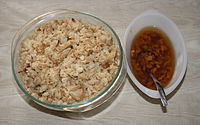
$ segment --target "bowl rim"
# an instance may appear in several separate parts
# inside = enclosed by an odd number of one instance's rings
[[[168,95],[175,90],[175,89],[181,82],[185,74],[187,66],[187,54],[184,40],[182,35],[176,24],[169,18],[160,12],[156,10],[152,9],[151,10],[147,10],[143,12],[132,20],[130,24],[128,26],[125,32],[124,40],[125,42],[125,51],[127,47],[127,41],[128,35],[131,29],[131,26],[140,18],[144,16],[151,15],[157,15],[163,18],[170,24],[175,28],[178,34],[178,37],[180,37],[180,45],[181,43],[183,47],[182,50],[183,48],[182,54],[183,52],[183,67],[182,67],[180,75],[179,75],[177,80],[169,87],[168,88],[164,88],[166,95]],[[160,98],[160,96],[157,90],[153,90],[146,87],[141,84],[135,77],[132,72],[130,67],[129,66],[127,58],[128,54],[127,56],[126,50],[125,53],[127,64],[127,71],[129,76],[132,81],[143,93],[152,98]]]
[[[67,9],[55,9],[57,10],[50,11],[35,17],[30,20],[21,27],[17,32],[14,37],[12,41],[11,48],[11,59],[12,73],[15,81],[21,90],[29,97],[33,100],[44,105],[58,109],[60,109],[69,110],[66,108],[78,109],[89,105],[97,101],[103,97],[112,87],[117,81],[119,76],[122,69],[124,57],[123,50],[120,40],[118,36],[112,27],[104,21],[98,17],[93,15],[89,13],[76,11]],[[52,14],[65,13],[69,13],[78,14],[90,17],[98,21],[103,24],[114,34],[113,37],[115,37],[120,51],[120,62],[116,73],[112,81],[103,89],[95,96],[87,100],[77,103],[65,105],[61,105],[48,103],[40,100],[32,96],[21,84],[16,74],[18,73],[15,70],[15,51],[16,47],[14,44],[23,33],[24,32],[23,29],[24,29],[30,25],[31,25],[41,19],[42,19],[47,16]],[[50,19],[47,20],[51,20],[51,17]]]

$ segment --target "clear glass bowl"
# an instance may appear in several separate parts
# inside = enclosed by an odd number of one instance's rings
[[[113,29],[106,23],[102,20],[95,16],[85,13],[74,11],[62,9],[63,10],[57,10],[49,12],[48,12],[37,17],[36,17],[23,26],[16,34],[13,40],[12,45],[11,53],[12,69],[13,76],[15,81],[19,87],[25,94],[27,96],[37,103],[50,109],[66,111],[78,112],[82,112],[90,110],[102,104],[111,98],[117,91],[124,82],[123,82],[125,78],[126,74],[126,64],[125,59],[119,37],[117,35]],[[38,99],[34,97],[24,88],[24,84],[23,83],[20,79],[17,72],[18,60],[19,49],[22,41],[27,38],[27,37],[31,31],[32,32],[35,28],[44,23],[50,20],[57,19],[63,19],[65,18],[69,18],[82,19],[92,24],[102,26],[112,33],[115,42],[117,42],[119,46],[120,52],[120,64],[117,72],[112,82],[94,97],[86,101],[74,104],[66,105],[60,105],[47,103]]]

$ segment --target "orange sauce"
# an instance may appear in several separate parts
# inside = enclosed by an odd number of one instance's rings
[[[138,81],[147,88],[155,90],[157,88],[156,87],[152,79],[149,75],[148,72],[152,73],[160,82],[162,86],[162,87],[166,87],[169,83],[173,75],[174,71],[175,63],[175,59],[173,47],[172,48],[171,42],[167,35],[161,30],[155,27],[145,27],[140,31],[138,32],[132,42],[131,51],[130,50],[131,61],[132,71]]]

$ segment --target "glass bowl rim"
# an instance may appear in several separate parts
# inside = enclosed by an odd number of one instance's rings
[[[119,75],[123,64],[123,60],[124,56],[123,53],[123,49],[120,40],[118,36],[112,27],[109,25],[104,21],[96,16],[93,15],[85,12],[81,12],[67,9],[59,9],[51,11],[45,13],[38,16],[37,16],[29,21],[20,28],[15,35],[12,41],[11,50],[11,57],[12,69],[12,73],[14,77],[15,81],[21,90],[29,97],[33,100],[39,103],[52,107],[61,109],[66,108],[83,106],[91,103],[99,98],[105,94],[111,87],[116,81]],[[71,12],[75,14],[79,14],[91,17],[98,21],[102,23],[108,28],[110,29],[117,41],[119,47],[120,53],[120,64],[119,64],[117,72],[116,72],[114,77],[112,81],[103,89],[95,96],[87,100],[77,103],[65,105],[53,104],[42,101],[32,96],[21,84],[18,79],[18,78],[16,74],[15,67],[15,52],[16,46],[14,46],[14,44],[17,40],[17,37],[18,39],[21,33],[22,35],[24,31],[22,30],[24,29],[28,26],[35,22],[36,21],[47,16],[51,14],[56,14],[63,11],[65,13],[70,12]],[[52,19],[47,19],[50,20]]]

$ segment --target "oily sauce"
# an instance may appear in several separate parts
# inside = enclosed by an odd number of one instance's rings
[[[160,82],[162,86],[162,87],[166,87],[170,81],[173,75],[175,62],[174,50],[173,49],[171,43],[169,39],[165,33],[159,29],[155,27],[146,27],[137,33],[135,38],[133,39],[130,53],[131,59],[131,61],[132,71],[138,81],[146,87],[153,90],[157,89],[151,77],[149,76],[148,72],[152,73]]]

